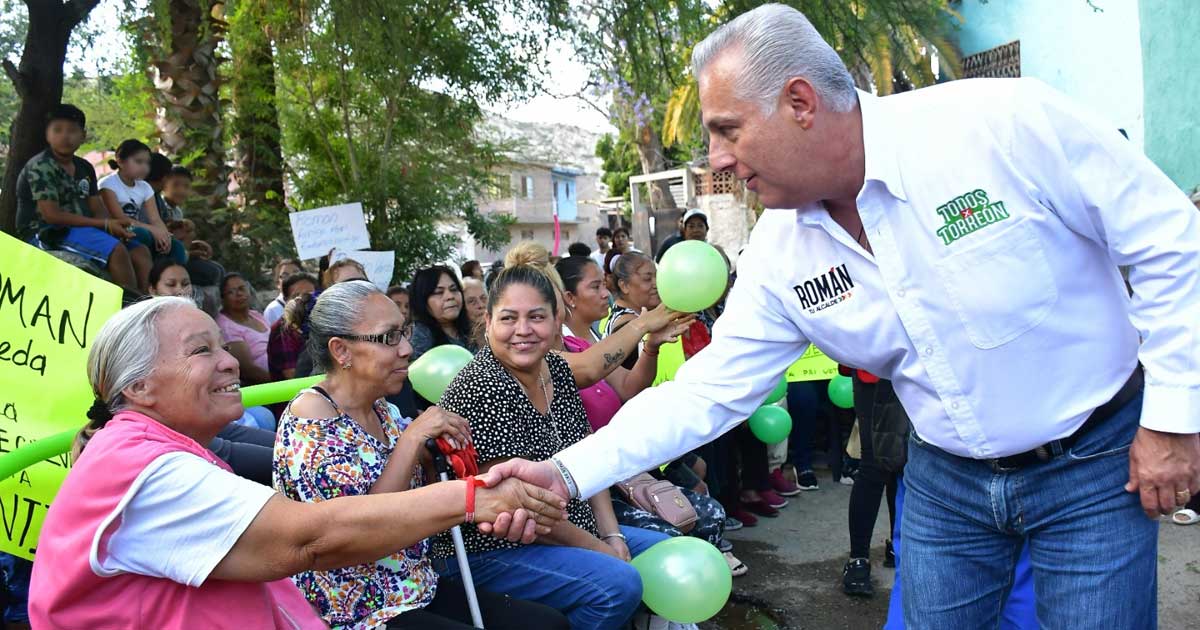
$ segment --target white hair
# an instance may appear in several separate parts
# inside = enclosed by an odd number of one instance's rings
[[[195,302],[184,297],[163,296],[148,299],[129,306],[112,316],[101,328],[93,342],[88,354],[87,371],[95,399],[93,406],[103,407],[108,413],[102,416],[88,410],[89,421],[78,433],[72,449],[72,459],[76,460],[95,433],[104,428],[110,416],[129,406],[124,394],[125,389],[151,376],[159,352],[158,333],[159,320],[166,312],[181,308],[197,309]]]
[[[164,313],[179,308],[197,308],[195,302],[187,298],[162,296],[143,300],[116,313],[101,327],[90,349],[87,364],[89,380],[96,398],[114,414],[126,406],[123,390],[150,376],[158,356],[158,324]]]
[[[852,77],[841,59],[799,10],[780,4],[767,4],[745,13],[719,28],[694,47],[691,66],[696,77],[721,53],[733,47],[740,47],[742,55],[742,67],[734,86],[739,98],[757,101],[766,113],[774,112],[786,81],[794,77],[804,77],[812,84],[826,107],[835,112],[848,112],[857,104],[857,95]]]

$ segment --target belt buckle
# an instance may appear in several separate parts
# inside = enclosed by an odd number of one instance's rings
[[[1034,452],[1039,462],[1045,462],[1051,460],[1051,455],[1050,451],[1046,447],[1046,445],[1042,445],[1035,448]]]

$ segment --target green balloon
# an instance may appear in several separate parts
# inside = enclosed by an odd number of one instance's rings
[[[792,426],[792,422],[789,412],[775,405],[765,405],[756,410],[748,420],[751,431],[757,438],[767,444],[776,444],[784,441],[790,433]]]
[[[829,381],[828,390],[829,397],[833,404],[841,408],[846,409],[853,408],[854,404],[853,399],[853,383],[850,377],[838,375]]]
[[[453,344],[447,344],[433,348],[425,353],[409,367],[409,378],[415,391],[427,400],[436,404],[452,380],[473,358],[469,350]]]
[[[5,479],[39,462],[61,455],[70,451],[79,429],[70,429],[60,433],[44,437],[30,443],[26,443],[20,447],[0,457],[0,480]]]
[[[729,270],[723,257],[714,247],[703,241],[690,240],[681,242],[671,247],[663,257],[657,272],[657,288],[663,302],[668,308],[681,312],[692,313],[701,311],[715,304],[723,295],[727,285]]]
[[[689,536],[679,536],[657,543],[632,560],[632,565],[641,575],[643,586],[643,601],[657,615],[676,623],[699,623],[712,617],[724,606],[731,592],[732,579],[729,567],[720,551],[708,542]]]
[[[780,378],[780,381],[768,396],[763,404],[773,404],[777,403],[787,395],[788,383],[785,375]]]
[[[268,383],[246,387],[241,389],[243,405],[247,407],[263,406],[292,400],[298,392],[319,382],[324,378],[324,374],[307,377]]]

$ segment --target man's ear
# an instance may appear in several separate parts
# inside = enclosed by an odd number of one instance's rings
[[[818,105],[816,89],[805,77],[794,77],[786,83],[782,98],[784,107],[791,118],[798,123],[806,130],[812,126]]]

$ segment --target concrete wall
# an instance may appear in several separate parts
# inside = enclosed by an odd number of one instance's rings
[[[1142,46],[1145,102],[1145,152],[1183,190],[1190,193],[1200,182],[1200,51],[1196,44],[1200,29],[1200,3],[1193,0],[1141,0],[1139,4],[1140,37]]]
[[[1091,0],[1101,11],[1097,12],[1084,0],[994,0],[984,3],[977,0],[963,0],[957,7],[964,19],[958,39],[962,55],[971,55],[1019,39],[1022,76],[1036,77],[1111,120],[1115,127],[1125,129],[1132,141],[1142,148],[1145,136],[1144,131],[1142,40],[1139,35],[1140,8],[1135,0]],[[1188,5],[1193,13],[1199,3],[1188,0],[1157,0],[1141,4]],[[1180,38],[1188,27],[1195,29],[1198,22],[1194,20],[1175,24]],[[1146,95],[1159,98],[1147,85]]]

